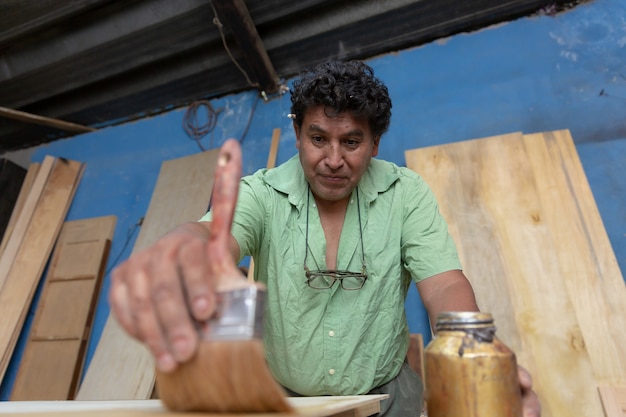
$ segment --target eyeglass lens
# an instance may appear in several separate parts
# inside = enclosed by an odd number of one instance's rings
[[[336,281],[340,281],[342,288],[346,290],[357,290],[363,287],[366,278],[362,276],[348,276],[338,277],[328,274],[310,274],[307,281],[310,287],[316,289],[329,289],[334,285]]]

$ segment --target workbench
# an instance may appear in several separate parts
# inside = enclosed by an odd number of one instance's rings
[[[228,414],[194,413],[170,412],[165,409],[160,400],[122,400],[118,401],[14,401],[0,402],[0,415],[4,414],[22,417],[53,417],[57,416],[78,417],[84,416],[107,417],[147,417],[151,416],[188,417],[226,417]],[[323,417],[368,417],[380,411],[380,401],[388,397],[388,395],[363,395],[359,396],[292,397],[287,399],[294,407],[297,414],[236,414],[240,417],[277,417],[282,416]]]

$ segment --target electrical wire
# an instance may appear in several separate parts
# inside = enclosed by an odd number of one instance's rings
[[[249,85],[256,88],[260,88],[260,85],[257,83],[253,83],[244,69],[240,65],[236,60],[232,54],[227,44],[225,36],[223,29],[223,25],[218,17],[217,11],[214,6],[212,0],[210,3],[214,13],[214,17],[213,22],[217,27],[220,33],[223,45],[225,49],[231,60],[245,77]]]
[[[222,109],[215,110],[209,100],[198,100],[191,103],[188,107],[183,117],[183,129],[189,137],[195,140],[202,152],[206,150],[200,141],[200,139],[213,131],[217,123],[218,115],[224,110]],[[198,112],[202,110],[203,108],[206,113],[206,122],[201,124]],[[211,135],[209,146],[210,149],[212,146],[212,137]]]

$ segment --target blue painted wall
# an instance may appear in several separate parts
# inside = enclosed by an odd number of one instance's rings
[[[570,128],[621,269],[626,272],[626,176],[623,171],[626,160],[626,3],[622,0],[597,0],[554,17],[543,16],[522,19],[474,33],[459,35],[421,47],[373,58],[368,62],[388,85],[394,103],[391,129],[382,141],[379,157],[404,166],[404,150],[518,131],[527,133]],[[130,255],[137,233],[136,223],[146,212],[162,161],[197,153],[200,147],[183,132],[182,123],[185,109],[178,109],[158,116],[59,141],[37,149],[31,160],[40,161],[48,154],[86,162],[86,170],[68,215],[70,220],[113,214],[119,217],[108,268]],[[265,103],[257,100],[254,92],[247,92],[212,101],[214,108],[222,110],[213,134],[200,140],[204,147],[216,148],[228,137],[241,138],[254,107],[249,131],[243,142],[244,174],[265,166],[273,128],[282,128],[277,164],[283,162],[296,153],[295,140],[288,117],[290,103],[288,94]],[[414,288],[406,301],[411,331],[428,334],[428,321]],[[109,285],[107,274],[97,311],[93,336],[88,353],[88,361],[92,355],[108,314],[106,299]],[[28,327],[28,322],[6,377],[0,388],[0,399],[8,399]]]

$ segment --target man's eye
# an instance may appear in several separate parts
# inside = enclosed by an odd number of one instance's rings
[[[357,140],[349,139],[345,141],[346,146],[353,148],[358,147],[359,143],[361,143]]]
[[[312,136],[311,138],[312,142],[317,143],[321,143],[323,140],[324,139],[320,136]]]

